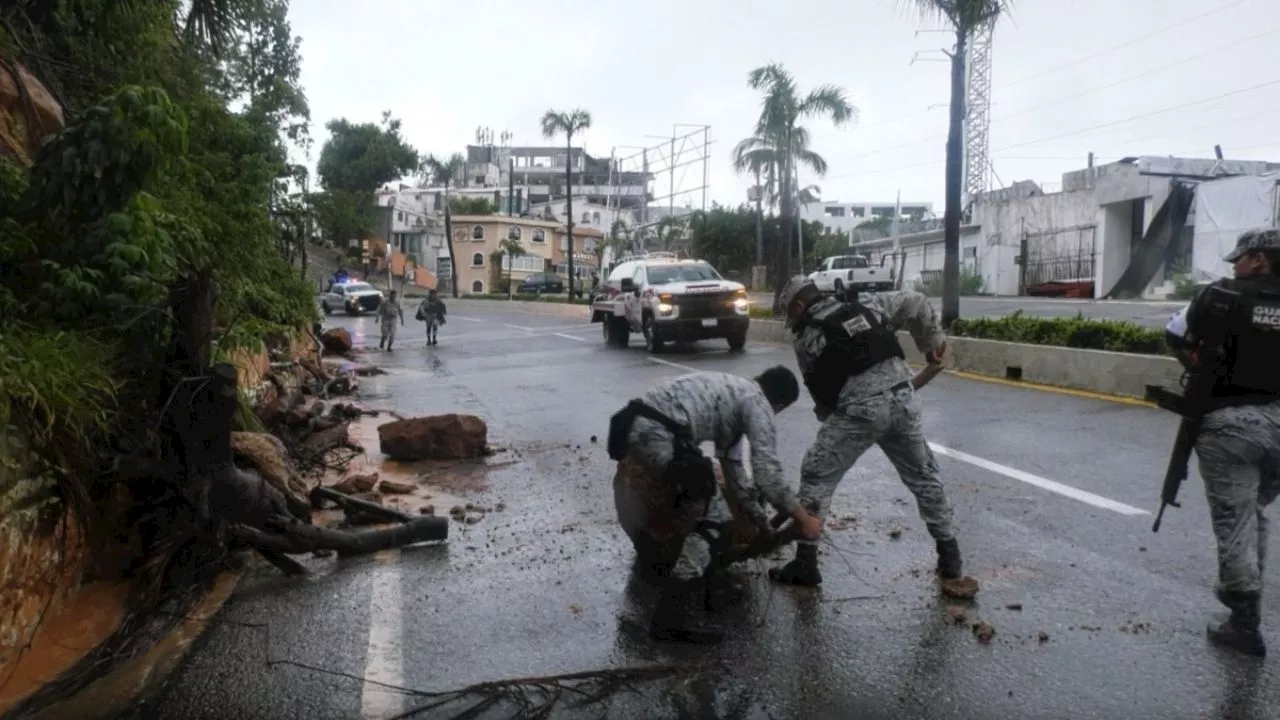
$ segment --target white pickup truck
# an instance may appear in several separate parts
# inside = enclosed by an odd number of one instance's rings
[[[820,291],[838,294],[850,289],[858,291],[892,290],[895,286],[893,267],[873,267],[867,257],[859,255],[840,255],[826,258],[818,269],[808,276]]]

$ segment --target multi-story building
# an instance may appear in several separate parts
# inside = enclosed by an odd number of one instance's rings
[[[428,289],[433,288],[447,289],[447,285],[440,287],[440,279],[447,280],[451,276],[442,221],[428,210],[425,196],[410,189],[397,192],[382,192],[377,195],[377,220],[369,246],[376,251],[376,270],[385,271],[389,268],[392,276],[405,283]]]
[[[933,219],[933,206],[931,202],[902,202],[899,209],[897,202],[867,202],[847,203],[836,201],[821,201],[801,205],[799,214],[806,221],[820,223],[831,232],[849,233],[859,225],[879,217],[892,218],[897,207],[902,219],[914,221]]]
[[[583,196],[590,202],[609,207],[630,208],[645,204],[651,199],[649,184],[653,178],[651,173],[620,170],[612,159],[592,157],[581,148],[574,148],[570,154],[565,147],[543,146],[527,146],[507,147],[488,145],[468,145],[466,153],[466,164],[456,179],[459,188],[506,191],[512,183],[514,172],[514,185],[522,190],[529,203],[535,205],[567,197],[566,166],[571,168],[573,197]]]

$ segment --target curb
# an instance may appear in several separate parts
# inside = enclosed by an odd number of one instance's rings
[[[951,350],[946,366],[948,370],[1029,385],[1042,385],[1110,396],[1145,400],[1149,386],[1177,387],[1183,372],[1181,365],[1172,357],[1026,344],[961,337],[948,337]],[[589,306],[520,301],[456,300],[449,304],[471,309],[489,307],[543,315],[589,319]],[[752,318],[748,335],[749,341],[790,346],[790,334],[780,321]],[[908,363],[924,363],[924,358],[907,332],[898,332]]]

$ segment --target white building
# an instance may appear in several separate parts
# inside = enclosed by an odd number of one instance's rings
[[[879,217],[892,218],[898,203],[894,201],[884,202],[862,202],[848,203],[837,201],[816,201],[799,206],[799,214],[806,222],[818,222],[831,232],[849,233],[859,225]],[[901,218],[916,221],[932,219],[934,215],[932,202],[902,202],[900,209]]]
[[[1220,239],[1244,227],[1206,230],[1202,238],[1201,227],[1213,221],[1236,225],[1268,216],[1276,218],[1274,181],[1265,174],[1280,169],[1280,165],[1263,162],[1131,156],[1112,163],[1063,174],[1061,192],[1045,193],[1035,182],[1025,181],[980,195],[961,228],[961,262],[982,277],[983,293],[1000,295],[1075,294],[1097,298],[1133,297],[1164,298],[1171,292],[1177,274],[1209,275],[1216,266],[1203,258],[1227,241]],[[904,288],[942,271],[944,256],[940,219],[919,228],[903,227],[897,242],[902,252]],[[876,259],[893,249],[894,239],[883,239],[855,244]],[[1233,212],[1231,221],[1219,221],[1225,207],[1243,203],[1249,204],[1249,213]],[[1201,206],[1209,194],[1216,198],[1211,221]],[[1266,201],[1249,201],[1246,194],[1259,192],[1259,184],[1273,190],[1262,193]]]

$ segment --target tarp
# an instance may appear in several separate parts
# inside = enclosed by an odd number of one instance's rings
[[[1194,239],[1192,263],[1192,277],[1197,281],[1209,281],[1231,275],[1232,267],[1221,259],[1233,249],[1242,231],[1277,224],[1277,184],[1280,180],[1280,171],[1265,174],[1240,176],[1202,182],[1196,189]]]
[[[1169,195],[1152,220],[1141,240],[1141,244],[1133,254],[1130,263],[1114,286],[1104,298],[1110,299],[1140,296],[1160,267],[1168,262],[1176,240],[1181,235],[1191,208],[1195,192],[1187,184],[1174,182]]]

